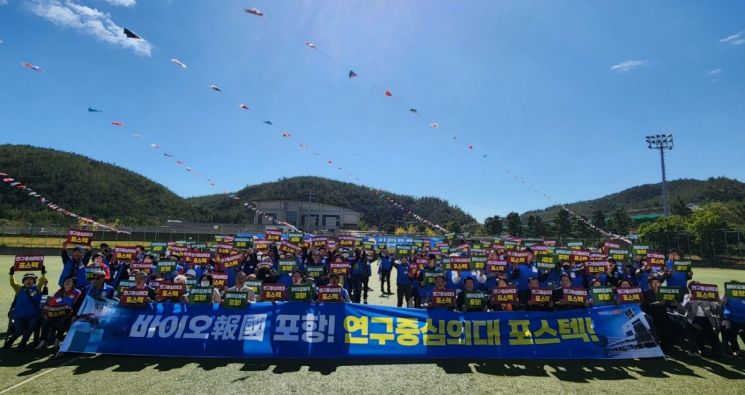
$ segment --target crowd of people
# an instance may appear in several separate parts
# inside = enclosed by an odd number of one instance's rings
[[[124,301],[123,296],[136,290],[142,303],[196,303],[190,295],[198,288],[207,289],[206,303],[221,303],[227,294],[243,293],[248,304],[258,301],[296,300],[287,291],[279,298],[262,295],[261,288],[275,284],[289,289],[294,286],[310,286],[312,296],[303,301],[319,300],[319,290],[339,292],[337,298],[322,300],[367,304],[374,265],[382,296],[392,296],[392,274],[395,270],[395,305],[402,308],[447,309],[464,313],[498,311],[548,311],[590,308],[602,302],[593,298],[593,289],[613,287],[611,303],[626,303],[618,296],[637,290],[641,294],[637,300],[650,321],[659,344],[667,352],[675,344],[687,343],[702,355],[725,353],[737,357],[742,356],[737,337],[745,341],[745,299],[723,296],[717,300],[700,300],[691,297],[689,290],[697,284],[690,269],[680,271],[673,265],[682,258],[676,250],[669,250],[662,265],[652,265],[641,256],[621,263],[606,255],[601,270],[588,270],[588,263],[571,260],[559,260],[549,267],[536,264],[536,255],[531,247],[506,248],[496,244],[477,253],[483,256],[481,267],[455,267],[452,263],[475,254],[465,239],[449,245],[461,246],[446,252],[426,244],[403,253],[385,248],[308,246],[292,250],[278,248],[279,243],[269,243],[263,249],[244,248],[231,251],[230,267],[219,253],[212,251],[204,261],[196,263],[181,251],[146,252],[144,246],[137,246],[131,259],[123,260],[104,242],[96,250],[77,246],[61,251],[63,266],[58,282],[59,288],[51,297],[43,265],[40,278],[27,271],[18,285],[11,267],[10,282],[16,293],[10,315],[12,327],[5,344],[7,349],[19,338],[18,350],[24,350],[33,335],[35,348],[57,347],[77,315],[86,297]],[[666,298],[660,291],[664,288],[679,288],[681,298]],[[163,284],[176,285],[180,292],[166,294],[157,291]],[[169,270],[158,269],[166,262],[172,263]],[[519,252],[519,259],[511,259],[514,251]]]

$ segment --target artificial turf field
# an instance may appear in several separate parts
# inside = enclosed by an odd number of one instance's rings
[[[723,357],[706,360],[682,350],[675,350],[667,360],[583,361],[539,360],[525,361],[490,360],[411,361],[379,360],[258,360],[84,356],[74,355],[55,357],[51,350],[22,352],[0,350],[0,393],[110,393],[249,393],[327,393],[406,394],[423,393],[430,394],[557,393],[621,393],[627,395],[645,393],[719,393],[745,394],[745,362]],[[8,270],[13,261],[11,256],[0,256],[0,338],[4,339],[8,309],[13,297],[8,282]],[[745,271],[718,269],[694,269],[694,278],[701,281],[721,284],[730,279],[745,280]],[[371,279],[369,303],[395,306],[395,297],[380,297],[380,283]],[[61,268],[61,260],[57,257],[47,257],[46,263],[51,284],[56,284]],[[395,293],[395,271],[392,280]],[[50,293],[58,288],[51,286]]]

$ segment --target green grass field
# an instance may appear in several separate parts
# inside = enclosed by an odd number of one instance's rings
[[[280,360],[240,360],[90,356],[63,356],[56,359],[51,351],[36,351],[24,353],[0,350],[0,395],[8,388],[13,393],[70,392],[85,393],[115,392],[120,393],[244,393],[249,391],[295,393],[313,393],[317,392],[382,394],[389,393],[425,393],[429,394],[452,393],[488,394],[505,392],[518,393],[695,393],[745,393],[745,363],[722,357],[716,360],[700,358],[683,351],[676,351],[666,360],[592,361],[496,361],[470,360],[397,362],[389,360]],[[1,334],[7,326],[6,312],[12,299],[7,276],[13,257],[0,255],[0,329]],[[721,285],[729,279],[745,279],[745,271],[718,269],[699,269],[694,271],[696,279]],[[384,298],[379,296],[380,284],[371,280],[371,304],[395,305],[394,297]],[[47,257],[50,281],[55,285],[61,268],[60,258]]]

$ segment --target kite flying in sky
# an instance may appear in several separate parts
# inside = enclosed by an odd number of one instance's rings
[[[268,125],[272,125],[274,124],[270,121],[265,121],[263,123]]]
[[[386,94],[384,95],[390,97],[392,96],[392,92],[390,90],[386,90],[384,94]]]
[[[111,125],[116,126],[124,126],[124,122],[120,121],[113,121],[112,120]]]
[[[179,60],[175,58],[172,58],[171,61],[173,63],[184,69],[188,69],[188,68],[184,63]]]
[[[305,42],[305,45],[310,48],[315,49],[317,49],[316,45],[313,43],[309,42]]]
[[[350,78],[350,79],[358,76],[359,75],[352,70],[350,70],[348,74],[348,78]]]
[[[214,84],[210,86],[210,89],[214,90],[212,91],[222,92],[220,88],[216,85],[214,85]]]
[[[418,113],[417,109],[413,108],[412,107],[409,111],[413,113]]]
[[[247,13],[257,16],[264,16],[264,13],[259,10],[255,8],[251,7],[252,8],[245,9],[243,10]]]
[[[248,105],[244,104],[240,104],[239,106],[241,109],[248,110],[250,109]]]
[[[123,32],[126,36],[127,37],[133,39],[138,39],[136,40],[142,39],[139,35],[126,28],[123,28]]]
[[[430,126],[433,128],[438,128],[439,126],[440,125],[436,122],[432,122],[431,124],[430,122]]]
[[[38,71],[42,71],[41,67],[35,65],[31,63],[23,62],[21,62],[21,65],[26,68],[31,70]]]
[[[89,112],[104,112],[101,110],[96,108],[88,107],[87,110]]]

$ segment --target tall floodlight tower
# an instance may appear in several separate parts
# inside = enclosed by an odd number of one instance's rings
[[[649,149],[659,150],[661,160],[662,184],[664,215],[667,216],[670,214],[670,208],[669,193],[666,178],[665,155],[665,150],[672,150],[673,146],[673,138],[672,134],[660,134],[645,137]]]

